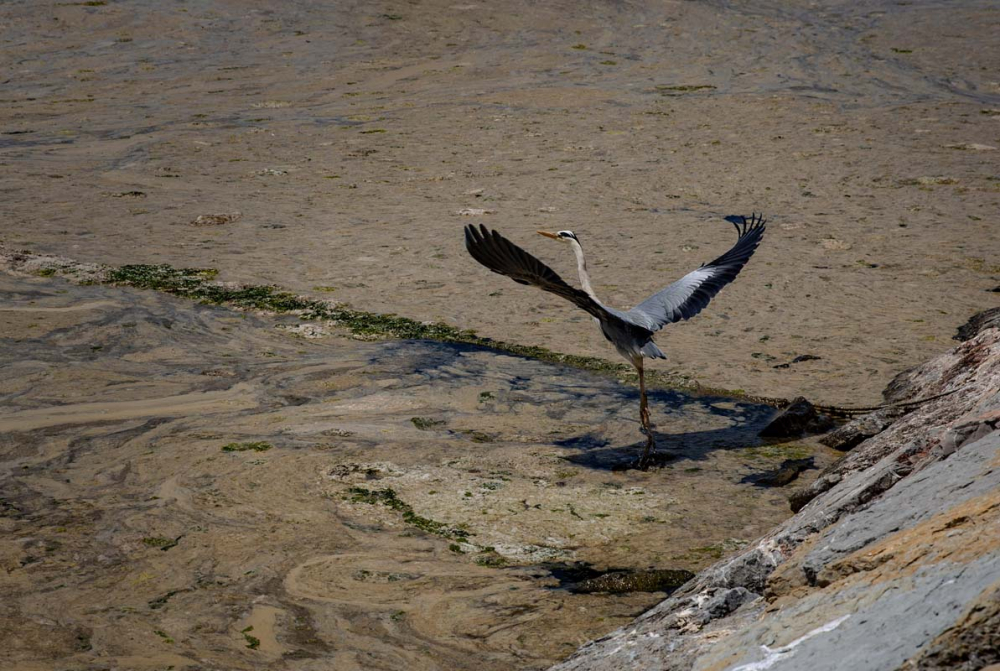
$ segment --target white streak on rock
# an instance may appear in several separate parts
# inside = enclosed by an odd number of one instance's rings
[[[730,671],[764,671],[783,659],[792,655],[796,647],[807,640],[816,636],[833,630],[850,617],[849,613],[809,632],[785,646],[772,650],[766,645],[761,647],[766,657],[762,660],[731,668]]]

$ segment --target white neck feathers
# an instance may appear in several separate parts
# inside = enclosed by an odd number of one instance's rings
[[[574,239],[570,239],[569,241],[574,251],[576,257],[580,281],[583,289],[590,297],[599,302],[599,300],[592,288],[582,247],[578,241]]]

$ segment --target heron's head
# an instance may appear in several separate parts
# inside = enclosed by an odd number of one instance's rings
[[[576,235],[572,231],[564,230],[554,233],[543,231],[538,231],[539,234],[546,237],[563,242],[576,241],[579,245],[579,241]]]

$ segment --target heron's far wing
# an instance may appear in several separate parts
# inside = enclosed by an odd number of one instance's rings
[[[669,323],[689,319],[699,313],[724,286],[733,281],[759,245],[765,230],[766,221],[760,215],[752,215],[750,219],[740,216],[725,217],[737,228],[739,236],[735,245],[723,255],[693,271],[645,300],[626,313],[632,321],[654,331]]]
[[[609,318],[608,312],[585,292],[569,285],[554,271],[541,261],[497,232],[480,225],[478,229],[473,225],[466,225],[465,230],[466,248],[474,259],[492,271],[506,276],[521,284],[534,286],[564,298],[598,318]]]

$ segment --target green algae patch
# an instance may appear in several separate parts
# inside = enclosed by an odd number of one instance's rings
[[[795,443],[787,443],[785,444],[767,444],[753,447],[741,448],[740,454],[750,459],[757,460],[800,459],[808,458],[814,454],[815,450],[808,445]]]
[[[133,264],[107,270],[104,283],[160,291],[212,304],[227,305],[239,308],[265,310],[281,313],[308,308],[312,302],[270,285],[249,285],[233,287],[211,282],[219,272],[213,269],[178,269],[166,264],[155,265]]]
[[[206,281],[214,278],[218,272],[214,270],[190,269],[178,269],[166,264],[153,265],[149,264],[130,264],[108,270],[105,275],[105,282],[111,284],[122,285],[182,294],[195,289]]]
[[[269,443],[261,441],[255,442],[236,442],[225,445],[220,449],[224,452],[242,452],[247,451],[264,452],[273,448],[273,446]]]
[[[373,313],[298,295],[273,285],[225,285],[213,281],[219,272],[213,269],[176,268],[167,264],[131,264],[104,269],[102,283],[160,291],[210,304],[282,314],[293,313],[303,320],[328,321],[348,331],[356,338],[366,340],[389,338],[428,340],[485,347],[518,356],[569,366],[583,370],[616,377],[625,382],[637,382],[637,375],[631,366],[597,357],[558,353],[547,348],[495,340],[477,335],[473,330],[461,329],[439,322],[423,322],[393,314]],[[647,371],[646,379],[649,386],[676,389],[696,389],[702,394],[744,398],[778,407],[788,405],[786,400],[750,396],[744,391],[702,387],[688,378],[658,371]],[[696,87],[666,87],[667,90],[695,90],[714,87],[700,86]]]
[[[492,548],[488,547],[478,554],[474,560],[477,565],[489,568],[502,568],[508,566],[508,561],[504,556],[500,555]]]
[[[437,426],[445,425],[445,420],[438,420],[422,417],[412,417],[410,420],[413,425],[418,429],[423,430],[429,430]]]
[[[105,270],[104,283],[160,291],[212,304],[279,313],[296,312],[302,320],[329,320],[362,338],[380,338],[423,339],[483,346],[517,355],[565,364],[593,371],[627,373],[630,369],[624,364],[616,364],[599,358],[562,354],[544,348],[497,341],[476,335],[474,331],[459,329],[443,323],[422,322],[392,314],[371,313],[300,296],[271,285],[227,286],[213,282],[219,271],[212,269],[175,268],[167,264],[131,264]]]
[[[260,641],[257,637],[251,635],[249,632],[253,631],[254,627],[253,626],[249,626],[240,631],[246,642],[246,647],[253,650],[259,649]]]
[[[180,593],[188,591],[187,589],[171,590],[163,595],[147,602],[147,606],[152,610],[163,608],[172,597]]]
[[[468,437],[474,443],[491,443],[496,441],[495,436],[476,430],[465,430],[460,432]]]
[[[142,539],[144,545],[166,551],[174,547],[178,544],[180,537],[172,539],[161,537],[146,537]]]
[[[394,490],[388,488],[377,490],[371,490],[361,487],[351,487],[348,491],[350,496],[345,498],[353,503],[363,503],[373,505],[382,505],[402,513],[403,520],[408,524],[428,533],[459,541],[466,541],[471,534],[466,530],[445,524],[419,515],[414,512],[411,506],[400,499]]]
[[[396,492],[390,488],[378,490],[371,490],[361,487],[351,487],[348,491],[351,495],[349,499],[352,503],[363,503],[373,505],[383,505],[397,511],[412,510],[410,506],[398,498]]]

